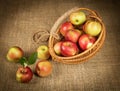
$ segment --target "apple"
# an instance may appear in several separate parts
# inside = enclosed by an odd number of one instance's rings
[[[69,19],[70,17],[70,22],[74,25],[79,25],[83,24],[86,20],[86,16],[84,12],[80,11],[75,12],[71,13]]]
[[[80,36],[79,41],[79,45],[82,50],[84,50],[88,49],[95,43],[96,39],[96,38],[87,34],[84,34]]]
[[[61,47],[62,41],[58,42],[54,45],[54,50],[57,55],[61,55]]]
[[[24,54],[22,49],[21,48],[17,46],[15,46],[11,47],[8,51],[7,56],[7,60],[11,62],[18,62],[21,57],[23,57],[23,53]]]
[[[61,54],[64,56],[68,57],[69,56],[73,56],[77,54],[78,54],[79,50],[76,43],[74,43],[70,41],[64,41],[63,43],[62,41],[61,48]]]
[[[49,76],[52,72],[52,64],[47,60],[42,60],[40,61],[39,59],[36,65],[36,68],[35,69],[38,76],[43,77]]]
[[[46,45],[42,45],[38,47],[37,51],[37,55],[39,59],[49,59],[50,56],[49,49]]]
[[[102,28],[101,24],[97,21],[90,20],[86,22],[83,28],[85,33],[91,35],[91,36],[95,36],[99,35],[102,29]]]
[[[65,36],[66,32],[69,31],[69,30],[74,28],[71,22],[67,21],[65,22],[61,25],[60,30],[59,30],[62,35]]]
[[[32,77],[33,77],[33,73],[31,69],[27,66],[28,67],[19,67],[16,73],[16,80],[19,82],[26,83],[30,81],[31,81]]]
[[[77,43],[77,42],[79,38],[82,33],[83,32],[77,29],[73,29],[75,30],[71,30],[67,31],[66,36],[65,34],[65,39],[71,41],[75,43]]]

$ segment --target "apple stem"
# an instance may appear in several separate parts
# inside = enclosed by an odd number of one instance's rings
[[[24,66],[25,68],[28,64],[24,62]]]

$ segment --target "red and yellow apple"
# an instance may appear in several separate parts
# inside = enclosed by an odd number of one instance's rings
[[[49,49],[46,45],[42,45],[38,47],[37,51],[37,55],[39,59],[49,59],[50,56]]]
[[[32,77],[33,77],[33,73],[31,69],[27,66],[28,67],[19,67],[16,73],[16,80],[19,82],[26,83],[30,81],[31,81]]]
[[[96,39],[96,38],[87,34],[84,34],[80,36],[79,41],[79,45],[82,50],[84,50],[88,49],[95,43]]]
[[[61,54],[64,56],[68,57],[69,56],[73,56],[77,54],[78,54],[79,50],[76,43],[74,43],[70,41],[64,41],[63,43],[62,41],[61,48]]]
[[[65,34],[65,39],[71,41],[75,43],[77,43],[77,42],[79,38],[82,33],[83,32],[77,29],[74,29],[72,30],[67,31],[66,36]]]
[[[24,54],[22,49],[21,48],[17,46],[14,46],[10,48],[7,54],[7,60],[11,62],[18,62],[21,57],[23,57],[23,53]]]
[[[36,68],[35,69],[38,76],[43,77],[49,76],[52,72],[52,65],[49,61],[45,60],[39,60],[36,65]]]
[[[79,25],[83,24],[86,20],[86,16],[84,12],[80,11],[75,12],[71,13],[69,19],[70,17],[70,22],[74,25]]]
[[[61,26],[60,28],[60,32],[64,37],[66,33],[68,30],[69,32],[69,30],[74,28],[72,24],[70,23],[72,22],[66,21],[68,22],[64,22]]]
[[[102,28],[101,24],[97,21],[90,20],[86,22],[83,28],[83,29],[85,33],[90,35],[93,36],[98,36],[100,33],[102,29]]]
[[[54,45],[54,50],[57,55],[61,55],[61,47],[62,41],[58,42]]]

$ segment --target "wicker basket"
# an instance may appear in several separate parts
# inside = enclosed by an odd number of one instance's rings
[[[69,64],[77,64],[81,62],[85,61],[92,57],[92,56],[96,54],[96,52],[100,49],[104,42],[106,33],[104,24],[100,16],[94,11],[87,8],[74,8],[68,11],[59,18],[58,19],[53,26],[51,30],[50,36],[49,38],[49,42],[48,47],[49,45],[49,51],[51,55],[53,60],[55,61],[64,63]],[[53,48],[55,43],[59,41],[61,36],[60,37],[59,29],[61,24],[68,19],[69,15],[73,12],[80,11],[78,10],[83,11],[87,14],[87,18],[90,19],[91,19],[91,18],[96,20],[100,22],[102,26],[102,30],[97,40],[92,47],[91,47],[87,50],[86,50],[83,52],[74,56],[69,57],[65,57],[56,55],[56,53],[55,53]]]

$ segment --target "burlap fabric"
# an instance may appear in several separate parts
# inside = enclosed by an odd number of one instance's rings
[[[0,91],[120,91],[120,36],[119,38],[120,31],[120,27],[119,25],[120,15],[119,11],[120,1],[110,0],[56,0],[0,0]],[[37,32],[42,30],[50,32],[49,31],[58,17],[59,17],[68,10],[76,6],[81,7],[86,7],[97,11],[101,15],[106,26],[107,35],[106,38],[104,45],[96,55],[88,61],[77,65],[67,65],[55,62],[51,60],[51,61],[53,65],[53,71],[51,75],[45,78],[41,78],[35,75],[34,74],[33,78],[30,83],[26,84],[20,83],[17,82],[15,78],[16,71],[20,64],[12,63],[8,62],[6,59],[6,54],[9,48],[14,45],[19,46],[25,51],[25,55],[27,56],[29,55],[36,50],[38,46],[43,44],[47,44],[47,42],[42,42],[38,44],[34,43],[32,39],[33,34]],[[31,65],[32,70],[34,71],[34,65]]]

